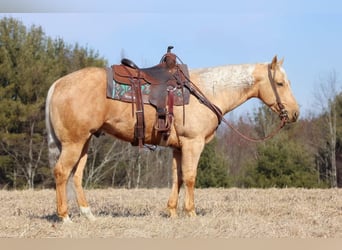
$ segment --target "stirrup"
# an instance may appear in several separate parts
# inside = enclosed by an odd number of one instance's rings
[[[159,132],[166,132],[170,131],[173,120],[173,116],[168,113],[166,113],[164,119],[157,115],[156,116],[156,120],[154,124],[154,129]]]

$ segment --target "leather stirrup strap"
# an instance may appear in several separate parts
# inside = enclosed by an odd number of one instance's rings
[[[134,139],[135,143],[133,144],[136,144],[136,140],[138,140],[138,144],[140,148],[144,145],[145,131],[144,112],[143,102],[142,98],[141,87],[141,82],[138,74],[138,78],[137,80],[133,80],[134,84],[131,86],[134,87],[136,102],[136,122],[134,132]],[[139,73],[140,75],[140,70]]]

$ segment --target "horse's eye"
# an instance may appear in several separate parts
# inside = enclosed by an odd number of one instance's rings
[[[284,83],[282,82],[277,82],[277,85],[280,86],[284,86]]]

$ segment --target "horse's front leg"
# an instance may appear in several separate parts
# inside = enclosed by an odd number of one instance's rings
[[[183,143],[182,150],[182,171],[183,179],[185,186],[185,204],[184,208],[188,216],[192,217],[196,216],[194,198],[194,191],[196,179],[198,162],[205,143],[204,140],[198,139],[194,139]]]
[[[180,188],[183,182],[182,177],[181,162],[182,154],[180,150],[178,149],[174,149],[173,151],[172,172],[172,181],[173,181],[171,193],[168,202],[167,206],[170,217],[173,218],[177,217],[177,207]]]

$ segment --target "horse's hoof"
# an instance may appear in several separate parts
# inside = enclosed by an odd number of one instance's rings
[[[192,218],[197,217],[197,215],[195,211],[193,210],[189,211],[187,211],[187,213],[188,217]]]
[[[62,223],[66,225],[71,224],[73,223],[69,216],[68,215],[65,217],[60,218],[62,219]]]
[[[92,222],[96,220],[96,218],[92,213],[89,207],[80,207],[80,210],[81,214],[85,216],[88,220]]]
[[[176,209],[172,208],[173,209],[169,208],[168,211],[169,218],[173,219],[178,218],[178,213],[177,215]]]

